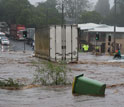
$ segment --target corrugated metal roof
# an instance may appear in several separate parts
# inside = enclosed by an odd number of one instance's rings
[[[85,24],[78,24],[78,28],[80,28],[82,30],[87,30],[96,28],[101,27],[107,27],[109,25],[103,24],[99,24],[91,23],[87,23]]]
[[[88,32],[110,32],[110,33],[114,32],[114,27],[113,26],[109,26],[109,27],[96,28],[90,30],[89,28]],[[120,33],[124,33],[124,27],[116,27],[116,32]]]
[[[82,30],[89,32],[107,32],[111,33],[114,32],[114,26],[110,26],[105,24],[99,24],[91,23],[88,23],[84,24],[78,24],[78,28],[80,28]],[[120,33],[124,33],[124,27],[116,27],[116,32]]]

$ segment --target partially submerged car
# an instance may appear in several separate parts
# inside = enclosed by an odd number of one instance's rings
[[[6,33],[0,32],[0,41],[2,37],[6,37],[5,34]]]
[[[1,44],[4,45],[9,45],[10,43],[11,42],[7,39],[9,38],[1,38]]]

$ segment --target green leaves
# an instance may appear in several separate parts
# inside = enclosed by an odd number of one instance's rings
[[[15,80],[14,80],[11,78],[8,79],[6,79],[0,80],[0,88],[9,88],[7,89],[11,88],[18,89],[23,86],[25,85],[21,84]]]
[[[36,71],[34,82],[39,84],[46,85],[65,85],[69,83],[68,81],[67,74],[70,70],[68,69],[64,63],[59,64],[50,62],[45,62],[43,66],[42,64],[42,68],[41,65],[39,65]]]
[[[81,16],[80,21],[81,19],[81,23],[90,23],[88,22],[92,23],[90,22],[94,23],[98,23],[102,22],[103,19],[101,15],[98,13],[94,11],[86,11],[82,13]]]
[[[4,21],[8,23],[9,24],[23,24],[27,27],[40,27],[46,25],[47,23],[50,24],[57,24],[61,23],[60,16],[60,14],[56,8],[57,2],[56,4],[56,0],[49,0],[43,3],[39,3],[37,7],[34,7],[34,6],[30,4],[28,0],[1,0],[0,3],[0,12],[1,18],[0,16],[0,21]]]

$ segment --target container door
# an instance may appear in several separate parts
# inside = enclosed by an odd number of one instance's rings
[[[62,41],[62,60],[65,61],[66,59],[66,26],[62,26],[62,30],[61,34],[63,35],[61,35]]]
[[[55,34],[56,36],[55,31],[56,31],[55,27],[51,26],[53,27],[50,27],[50,59],[51,61],[55,61],[55,46],[56,48],[55,43]]]
[[[61,60],[69,62],[73,61],[77,61],[78,56],[77,52],[78,54],[77,50],[78,46],[77,45],[77,27],[75,26],[62,26],[64,27],[58,26],[52,26],[50,29],[50,59],[56,61],[63,61]]]
[[[67,62],[76,61],[77,61],[78,56],[77,51],[78,47],[77,42],[77,27],[75,26],[66,26],[66,58]]]
[[[77,27],[76,26],[72,26],[72,46],[71,44],[72,48],[72,61],[77,61],[78,59],[78,36]]]
[[[56,43],[55,41],[56,45],[55,43],[56,48],[55,46],[56,59],[58,61],[62,60],[62,30],[61,26],[57,26],[56,29]]]
[[[66,61],[69,62],[72,60],[72,30],[71,26],[67,26],[66,29]]]
[[[62,44],[61,31],[61,26],[51,26],[50,29],[50,60],[55,61],[60,61],[62,58],[62,46],[61,42]]]

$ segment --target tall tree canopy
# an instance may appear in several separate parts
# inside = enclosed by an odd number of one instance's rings
[[[101,15],[98,13],[94,11],[86,11],[81,14],[80,23],[102,23],[103,19]]]
[[[103,16],[107,16],[108,15],[110,11],[110,7],[109,0],[98,0],[98,1],[95,7],[95,11],[102,15]]]
[[[115,14],[115,9],[114,11],[115,7],[116,6],[113,6],[110,12],[110,13],[106,18],[105,23],[113,25],[116,24],[118,26],[124,26],[124,0],[117,0],[116,7],[116,17]]]
[[[61,22],[61,12],[60,14],[56,7],[57,5],[57,1],[55,0],[47,0],[47,1],[43,3],[39,3],[39,5],[37,7],[37,11],[42,12],[44,15],[44,22],[48,24],[60,24]]]
[[[89,5],[89,1],[87,0],[63,0],[64,12],[65,17],[67,18],[74,19],[74,21],[76,17],[78,21],[79,19],[79,18],[82,12],[86,10],[86,9],[90,7],[88,7]],[[62,0],[57,0],[57,1],[59,5],[57,6],[61,8],[59,8],[60,10],[61,13],[62,5]]]
[[[60,15],[61,16],[59,12],[56,8],[57,4],[56,0],[47,0],[47,1],[43,3],[44,2],[39,3],[37,7],[32,6],[28,0],[0,0],[0,15],[1,13],[0,21],[5,21],[10,24],[23,24],[30,27],[40,27],[47,24],[57,24],[61,23],[60,19]],[[45,20],[48,19],[48,21]]]
[[[18,23],[19,18],[21,17],[21,21],[22,19],[24,22],[28,17],[28,15],[30,12],[31,5],[30,4],[28,1],[29,0],[1,0],[0,3],[0,10],[3,10],[1,11],[0,12],[1,16],[0,19],[3,20],[7,21],[9,23]],[[25,20],[23,20],[24,18]]]
[[[117,11],[118,9],[117,14],[115,20],[116,22],[117,20],[117,25],[120,26],[124,26],[124,0],[119,0],[117,3],[118,7],[117,5]]]
[[[64,0],[64,4],[66,15],[70,17],[75,17],[75,13],[76,11],[78,16],[80,13],[88,8],[88,0]]]

